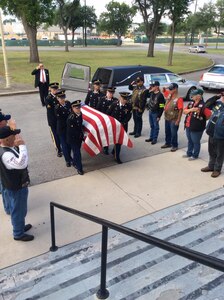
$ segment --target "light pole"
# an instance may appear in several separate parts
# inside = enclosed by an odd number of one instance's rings
[[[5,72],[6,84],[6,88],[10,88],[10,79],[8,69],[8,64],[6,52],[4,37],[4,32],[3,27],[1,13],[1,9],[0,11],[0,31],[2,43],[3,58],[4,62]]]

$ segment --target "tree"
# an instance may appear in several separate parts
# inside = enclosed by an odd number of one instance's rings
[[[93,29],[94,27],[97,23],[97,17],[95,13],[95,10],[93,6],[81,6],[79,5],[72,15],[71,21],[69,27],[69,28],[72,32],[72,46],[74,46],[74,34],[75,30],[79,27],[82,27],[83,29],[83,34],[84,32],[84,26],[86,30],[86,28]]]
[[[37,33],[37,29],[41,24],[46,22],[52,24],[55,5],[54,6],[53,0],[22,0],[24,1],[18,0],[0,0],[0,7],[3,9],[4,13],[16,16],[20,21],[21,19],[25,31],[29,40],[30,50],[30,62],[39,62],[39,56],[36,37]]]
[[[154,55],[154,46],[156,37],[158,33],[158,29],[160,21],[164,13],[168,6],[168,1],[166,0],[135,0],[135,3],[140,11],[145,25],[145,32],[147,37],[149,41],[149,45],[147,57],[153,57]]]
[[[54,21],[57,26],[58,24],[60,28],[62,28],[65,38],[65,51],[67,52],[69,51],[68,46],[68,38],[67,34],[69,27],[71,23],[72,18],[75,14],[78,9],[79,5],[79,0],[74,0],[71,2],[66,2],[66,0],[57,0],[58,6],[58,8],[55,14],[55,19]]]
[[[188,9],[189,4],[193,1],[191,0],[172,0],[172,1],[169,6],[169,8],[168,15],[172,22],[171,27],[171,39],[169,52],[168,59],[168,65],[171,66],[172,64],[173,53],[175,40],[175,35],[177,26],[183,19],[185,15],[189,12]]]
[[[217,16],[215,23],[215,33],[217,33],[217,35],[216,50],[218,47],[218,43],[219,37],[221,33],[221,27],[224,26],[224,0],[217,0],[215,6],[216,6]]]
[[[121,45],[121,36],[124,36],[127,32],[129,28],[132,23],[132,20],[136,13],[136,11],[135,7],[129,7],[127,4],[123,3],[120,4],[119,2],[111,1],[106,6],[107,12],[102,13],[100,16],[98,24],[98,28],[99,30],[107,32],[109,34],[115,34],[117,37],[118,41],[117,46]]]

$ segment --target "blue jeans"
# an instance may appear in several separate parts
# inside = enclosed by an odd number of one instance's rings
[[[200,152],[201,144],[200,142],[203,134],[203,131],[198,132],[194,132],[192,131],[188,128],[186,128],[186,135],[188,140],[188,144],[187,155],[190,157],[198,158]]]
[[[6,196],[5,194],[5,190],[2,185],[1,180],[0,182],[0,193],[2,194],[3,206],[6,214],[10,214],[10,212],[9,201],[8,201]]]
[[[76,166],[77,169],[81,171],[83,170],[82,163],[81,153],[80,149],[81,147],[81,143],[79,144],[72,144],[71,147],[73,154],[73,165]]]
[[[157,119],[158,118],[158,114],[157,112],[153,112],[149,111],[149,121],[151,129],[149,138],[153,140],[153,141],[157,141],[158,136],[160,127],[159,128],[159,123]]]
[[[178,148],[178,137],[177,133],[179,128],[179,125],[175,125],[175,121],[169,121],[165,120],[165,143],[168,145],[170,145],[175,148]]]
[[[136,110],[133,110],[133,114],[134,126],[134,130],[133,130],[135,134],[141,135],[142,128],[143,122],[142,117],[143,113]]]
[[[5,189],[5,194],[9,202],[11,221],[13,228],[13,236],[17,238],[23,237],[25,224],[25,219],[27,212],[28,187],[24,187],[19,190],[15,191],[7,189]]]

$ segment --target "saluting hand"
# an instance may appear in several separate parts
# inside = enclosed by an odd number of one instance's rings
[[[24,145],[25,145],[25,142],[20,135],[16,135],[16,137],[14,143],[15,146]]]

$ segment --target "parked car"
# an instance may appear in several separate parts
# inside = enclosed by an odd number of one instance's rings
[[[206,73],[202,74],[201,79],[200,77],[199,85],[204,89],[224,89],[224,65],[215,65],[209,69]]]
[[[118,96],[119,92],[124,91],[129,91],[128,87],[131,82],[136,79],[137,76],[144,76],[145,86],[148,87],[152,81],[157,80],[160,82],[161,87],[168,87],[171,82],[176,82],[179,86],[179,95],[189,101],[191,91],[199,87],[197,82],[193,81],[188,81],[166,69],[161,68],[152,66],[144,66],[140,65],[134,66],[119,66],[101,67],[97,69],[90,82],[91,70],[89,66],[72,63],[69,62],[65,64],[64,69],[62,75],[62,88],[83,92],[87,92],[91,87],[91,83],[97,79],[100,79],[102,82],[102,90],[105,92],[108,86],[112,86],[116,87],[115,96]]]
[[[189,52],[192,53],[206,53],[206,48],[202,45],[195,45],[197,46],[193,46],[189,47]]]

